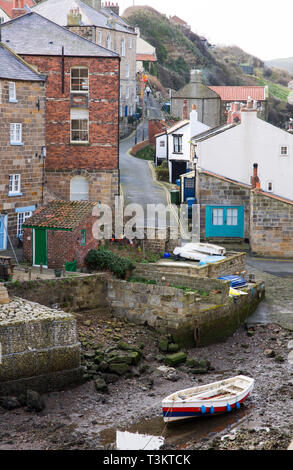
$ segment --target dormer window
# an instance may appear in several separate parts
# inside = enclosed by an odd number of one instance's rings
[[[86,93],[89,91],[89,72],[88,68],[84,67],[75,67],[71,69],[71,92]]]
[[[15,82],[9,82],[9,102],[15,103],[17,102],[16,97],[16,86]]]
[[[280,155],[283,156],[287,156],[288,154],[288,147],[286,146],[281,146],[280,149]]]

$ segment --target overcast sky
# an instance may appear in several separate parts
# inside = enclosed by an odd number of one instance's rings
[[[175,15],[179,16],[190,24],[194,32],[207,37],[212,43],[224,45],[237,45],[247,52],[258,57],[263,60],[278,58],[293,57],[292,25],[293,21],[293,0],[180,0],[134,0],[135,5],[148,5],[167,15]],[[133,0],[111,0],[115,2],[118,1],[122,12],[128,7],[133,5]]]

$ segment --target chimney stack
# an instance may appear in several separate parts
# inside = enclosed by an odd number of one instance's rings
[[[67,25],[70,26],[75,25],[79,25],[81,24],[82,16],[78,7],[76,8],[71,8],[67,16]]]
[[[107,1],[106,2],[102,4],[102,8],[109,10],[116,14],[118,16],[119,16],[120,10],[119,4],[118,3],[114,4],[113,2]]]
[[[28,12],[24,7],[24,0],[13,0],[12,18],[13,19],[28,13]]]
[[[253,189],[260,190],[261,188],[260,184],[260,180],[258,176],[258,164],[255,163],[253,166],[253,176],[251,178],[251,189]]]
[[[196,134],[197,133],[198,115],[197,108],[195,104],[192,105],[192,110],[190,114],[190,137],[193,138]]]
[[[188,106],[186,98],[184,101],[182,112],[182,116],[183,120],[188,120]]]
[[[227,125],[228,124],[238,123],[241,122],[241,115],[239,103],[235,102],[233,102],[231,108],[228,113],[227,121]]]

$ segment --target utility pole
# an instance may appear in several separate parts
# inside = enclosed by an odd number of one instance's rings
[[[141,90],[142,108],[143,125],[142,136],[142,141],[146,140],[145,139],[145,84],[147,80],[147,78],[145,75],[144,71],[143,70],[141,77]]]

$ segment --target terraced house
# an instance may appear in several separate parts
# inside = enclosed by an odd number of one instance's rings
[[[47,75],[46,102],[46,184],[54,199],[77,201],[94,201],[112,205],[119,190],[118,149],[119,77],[119,59],[118,55],[71,32],[34,12],[33,11],[1,25],[2,42],[20,55],[39,72]]]
[[[101,0],[44,0],[32,8],[32,10],[62,26],[66,27],[70,30],[103,47],[118,54],[121,60],[120,73],[120,131],[121,135],[127,134],[128,127],[128,119],[136,113],[136,65],[137,33],[133,27],[128,25],[119,15],[119,6],[109,2],[101,3]]]
[[[10,246],[10,242],[15,246],[22,237],[22,226],[26,219],[31,216],[37,207],[42,203],[43,185],[43,158],[45,154],[45,105],[46,77],[37,72],[28,64],[0,42],[0,168],[0,250],[4,250]]]

